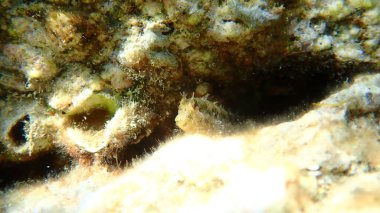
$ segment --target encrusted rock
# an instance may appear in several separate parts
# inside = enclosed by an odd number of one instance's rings
[[[0,7],[0,187],[14,187],[1,194],[0,211],[122,212],[127,211],[155,212],[240,211],[277,212],[350,211],[378,210],[376,192],[361,185],[370,183],[375,185],[380,166],[379,150],[380,64],[380,3],[376,0],[269,0],[182,0],[146,1],[76,0],[21,1],[2,0]],[[60,161],[67,162],[67,166],[58,165]],[[338,199],[340,193],[350,194]],[[28,183],[13,184],[28,179]],[[369,208],[359,209],[361,203]]]
[[[49,152],[53,149],[53,143],[54,137],[51,132],[54,131],[54,124],[50,114],[43,112],[46,110],[40,102],[37,102],[30,98],[25,98],[19,97],[17,98],[8,98],[5,103],[2,103],[0,117],[2,121],[0,125],[0,139],[2,143],[1,146],[3,147],[0,152],[0,163],[9,162],[29,161]]]

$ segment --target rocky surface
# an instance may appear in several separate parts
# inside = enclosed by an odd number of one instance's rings
[[[6,193],[3,198],[3,209],[10,212],[28,211],[47,212],[59,211],[64,212],[102,212],[106,211],[119,212],[127,211],[144,212],[192,212],[196,211],[241,212],[249,211],[258,212],[314,212],[318,211],[331,212],[341,211],[364,212],[379,210],[380,206],[377,201],[379,194],[377,189],[380,185],[378,169],[380,160],[377,154],[380,150],[379,138],[379,122],[377,116],[380,103],[380,74],[357,77],[353,84],[318,103],[315,108],[296,120],[275,125],[262,127],[246,127],[247,129],[229,136],[216,136],[194,135],[182,136],[164,143],[151,154],[134,162],[129,168],[111,172],[107,172],[103,166],[95,165],[89,167],[77,166],[65,175],[32,185],[22,184]],[[198,123],[205,128],[209,127],[209,123]]]
[[[130,1],[86,0],[12,1],[5,0],[0,3],[0,183],[0,211],[13,212],[254,212],[379,212],[379,151],[380,63],[380,3],[371,0],[297,1],[232,0],[220,1],[194,0]]]

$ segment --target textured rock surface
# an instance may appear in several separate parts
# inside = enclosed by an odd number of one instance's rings
[[[1,190],[0,209],[9,212],[102,212],[106,211],[127,212],[294,212],[379,211],[378,196],[380,157],[379,131],[380,83],[380,2],[375,0],[286,0],[229,0],[213,1],[203,0],[121,1],[99,0],[55,0],[43,1],[5,0],[0,2],[0,184]]]
[[[40,183],[36,183],[32,186],[23,185],[5,194],[3,208],[9,212],[28,211],[55,211],[70,212],[75,209],[81,212],[128,211],[145,212],[192,212],[196,211],[241,212],[249,211],[258,212],[291,212],[314,211],[319,208],[326,212],[337,211],[378,211],[380,207],[377,201],[379,194],[377,189],[380,184],[378,169],[380,145],[378,141],[379,124],[376,116],[380,101],[380,74],[359,76],[352,85],[334,94],[317,104],[317,107],[296,120],[266,127],[251,127],[237,134],[223,137],[218,136],[210,137],[198,135],[179,137],[162,145],[152,154],[134,162],[132,167],[123,171],[106,172],[104,168],[96,166],[85,168],[79,166],[66,175]],[[201,123],[204,128],[210,127],[208,123]]]

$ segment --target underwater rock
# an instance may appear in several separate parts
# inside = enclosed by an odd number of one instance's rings
[[[69,174],[57,180],[31,188],[25,188],[26,192],[21,187],[19,191],[14,191],[4,198],[5,210],[12,212],[20,210],[57,211],[67,212],[75,209],[80,212],[127,211],[136,211],[136,210],[153,212],[172,211],[186,211],[217,210],[222,212],[237,211],[276,211],[281,210],[298,211],[310,202],[310,196],[305,188],[315,185],[315,182],[299,175],[291,166],[277,166],[261,168],[244,161],[244,151],[241,142],[230,139],[215,140],[202,136],[193,136],[172,141],[160,148],[157,152],[144,161],[136,162],[133,168],[123,173],[113,173],[113,177],[101,170],[98,172],[78,167]],[[60,191],[60,196],[52,196],[53,191]],[[39,201],[50,199],[48,204]],[[24,199],[18,199],[22,192]],[[79,192],[73,197],[73,191]],[[33,207],[27,204],[34,203]],[[65,205],[61,205],[64,199]],[[197,154],[195,158],[193,151]],[[221,202],[226,200],[230,202]]]
[[[114,211],[118,212],[139,210],[152,212],[175,211],[205,211],[217,210],[222,212],[239,211],[291,212],[311,211],[315,208],[332,209],[348,209],[346,200],[354,200],[348,205],[355,205],[358,211],[363,203],[371,204],[367,207],[379,210],[380,206],[372,201],[377,197],[376,190],[372,187],[368,188],[368,181],[373,185],[379,185],[378,173],[379,159],[375,153],[379,153],[380,147],[377,141],[379,124],[373,119],[380,102],[380,74],[359,76],[352,85],[334,94],[317,104],[315,109],[293,121],[264,127],[254,127],[226,136],[184,135],[163,144],[153,153],[135,161],[131,168],[106,173],[95,165],[91,168],[75,168],[69,173],[55,180],[42,184],[37,183],[32,186],[21,186],[3,196],[5,210],[12,212],[22,209],[32,209],[36,211],[69,211],[76,208],[79,212],[93,212]],[[64,192],[47,204],[45,201],[58,191]],[[71,198],[73,190],[81,194],[79,201]],[[200,125],[204,125],[204,121],[200,120]],[[367,96],[370,89],[372,96]],[[371,169],[374,174],[367,174]],[[67,205],[62,206],[63,199]],[[18,199],[22,193],[23,199]],[[340,205],[334,205],[338,200]]]
[[[224,109],[220,106],[213,102],[204,98],[195,98],[193,97],[188,99],[184,98],[183,97],[179,105],[178,114],[175,119],[177,126],[186,133],[202,133],[207,134],[224,133],[228,133],[228,129],[230,128],[229,119],[229,113]]]
[[[58,70],[56,66],[51,57],[48,53],[42,53],[41,51],[26,44],[17,45],[13,44],[9,44],[4,46],[3,52],[16,66],[21,68],[19,70],[26,80],[27,82],[26,89],[37,89],[37,85],[47,81],[54,77],[58,74]]]
[[[56,127],[56,141],[53,142],[58,146],[63,146],[70,155],[76,158],[80,159],[83,154],[96,153],[100,157],[111,155],[116,150],[121,149],[129,144],[138,143],[141,138],[146,134],[150,134],[150,130],[147,127],[151,124],[151,120],[155,119],[155,115],[145,108],[137,103],[108,92],[102,92],[107,86],[107,79],[111,78],[110,86],[118,86],[114,81],[123,79],[115,79],[114,74],[118,78],[122,73],[118,69],[112,68],[102,74],[103,79],[96,75],[91,75],[89,68],[76,64],[72,64],[66,73],[56,80],[54,92],[50,96],[49,105],[56,113],[53,119]],[[122,88],[116,87],[115,90],[119,90]]]
[[[53,143],[54,137],[51,132],[54,131],[54,124],[50,114],[47,113],[47,109],[39,102],[34,101],[32,98],[22,96],[15,98],[8,98],[6,101],[1,103],[1,111],[0,118],[2,122],[0,124],[0,137],[2,148],[0,152],[0,163],[30,161],[53,149]],[[45,111],[46,113],[40,113]]]
[[[380,185],[378,173],[371,173],[367,174],[362,174],[357,176],[349,177],[341,183],[337,184],[338,185],[332,187],[329,195],[322,202],[319,206],[311,206],[309,211],[338,212],[375,212],[379,210],[380,206],[377,201],[379,198],[379,189]]]
[[[375,0],[286,0],[223,0],[219,1],[199,0],[127,1],[89,0],[9,1],[0,1],[0,185],[5,187],[0,200],[0,209],[7,212],[32,211],[93,212],[116,211],[173,212],[216,211],[305,212],[338,210],[347,211],[345,203],[352,203],[356,211],[362,199],[355,200],[356,193],[342,197],[335,209],[333,204],[340,193],[348,193],[344,181],[359,179],[357,187],[370,192],[356,195],[376,198],[377,194],[360,185],[367,173],[378,175],[380,160],[377,154],[379,150],[380,62],[380,2]],[[53,175],[46,169],[37,177],[46,177],[44,181],[32,177],[27,184],[3,178],[2,174],[11,173],[13,168],[32,170],[26,163],[38,164],[44,154],[60,153],[55,157],[71,164]],[[364,199],[364,203],[368,201],[368,208],[379,209],[376,204]],[[375,177],[368,181],[376,185]]]

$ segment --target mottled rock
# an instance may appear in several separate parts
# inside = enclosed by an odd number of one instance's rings
[[[109,173],[97,173],[98,168],[88,169],[84,178],[80,167],[68,174],[44,184],[34,184],[34,186],[24,186],[7,193],[3,199],[7,204],[3,208],[10,212],[22,209],[32,209],[36,211],[52,211],[59,210],[65,212],[75,209],[81,212],[128,211],[160,212],[175,211],[191,212],[198,211],[213,211],[228,212],[233,211],[296,212],[311,211],[320,208],[324,211],[369,210],[374,211],[380,209],[376,202],[378,194],[375,187],[379,185],[378,174],[378,160],[375,155],[380,149],[377,139],[378,135],[378,124],[374,116],[380,103],[377,97],[380,95],[380,74],[359,76],[352,85],[334,94],[317,104],[315,108],[296,120],[266,127],[255,127],[227,136],[215,136],[211,137],[199,135],[183,136],[161,145],[154,153],[134,162],[132,167],[125,170]],[[47,205],[45,200],[57,191],[63,191]],[[190,118],[194,123],[198,122],[205,128],[212,128],[203,121]],[[79,189],[80,200],[72,200],[72,193]],[[20,194],[24,195],[22,200],[17,199]],[[372,169],[375,173],[366,175]],[[65,183],[64,190],[59,187]],[[369,89],[372,95],[368,96]],[[63,199],[66,205],[62,206]]]
[[[6,212],[34,211],[39,212],[105,212],[191,212],[234,211],[273,212],[378,211],[376,188],[367,188],[364,184],[376,184],[380,161],[379,156],[380,56],[380,2],[375,0],[297,0],[293,1],[261,0],[186,0],[142,1],[78,0],[18,1],[2,0],[0,6],[0,184],[7,187],[1,195],[0,209]],[[69,162],[65,169],[58,165],[60,161]],[[29,182],[16,184],[21,179]]]

